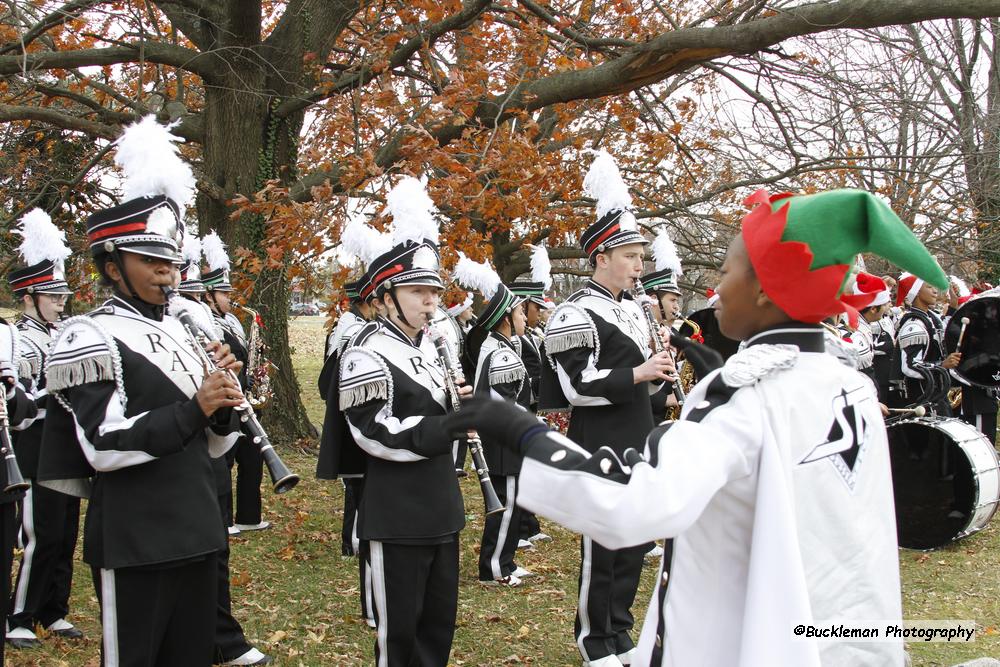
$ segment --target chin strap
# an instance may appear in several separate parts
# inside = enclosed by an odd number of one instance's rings
[[[43,323],[48,325],[53,323],[46,319],[42,312],[37,292],[33,291],[29,293],[34,307],[39,320]]]
[[[109,251],[112,261],[118,269],[124,283],[131,297],[136,299],[143,303],[148,303],[140,297],[133,287],[124,268],[124,263],[121,257],[120,251],[115,246]],[[153,306],[157,304],[147,304]]]
[[[397,298],[396,291],[396,286],[389,287],[388,293],[392,298],[397,314],[399,320],[408,327],[415,328],[409,322],[405,316]]]

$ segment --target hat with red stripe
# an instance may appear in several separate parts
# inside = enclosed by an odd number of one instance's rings
[[[754,209],[742,220],[742,236],[758,280],[771,301],[793,320],[814,323],[840,313],[847,313],[852,325],[857,323],[858,309],[867,308],[876,298],[876,293],[852,294],[847,290],[856,271],[855,260],[858,253],[869,252],[882,256],[921,279],[946,290],[949,281],[938,264],[905,223],[879,198],[867,192],[853,189],[841,189],[808,195],[795,196],[785,193],[772,196],[762,189],[747,199],[746,204]],[[900,293],[906,295],[907,289],[901,280]]]
[[[588,227],[581,236],[580,245],[592,262],[598,253],[606,252],[615,247],[630,244],[647,244],[648,242],[639,231],[637,222],[631,210],[632,202],[628,189],[613,158],[605,150],[599,150],[584,180],[583,186],[585,194],[596,199],[597,222]]]
[[[182,140],[171,134],[168,128],[159,124],[154,116],[150,115],[127,127],[116,142],[115,162],[124,173],[123,192],[124,203],[95,213],[87,219],[87,234],[92,254],[96,256],[121,250],[181,262],[180,247],[183,241],[184,229],[181,215],[193,196],[195,181],[190,167],[179,156],[176,143]]]
[[[15,297],[19,298],[26,294],[38,293],[56,295],[70,295],[72,291],[65,279],[64,262],[71,252],[65,242],[65,234],[54,225],[46,212],[37,208],[30,211],[23,217],[20,228],[13,230],[23,238],[19,248],[19,253],[26,266],[8,272],[8,280]]]
[[[435,217],[436,209],[426,190],[426,177],[420,180],[405,175],[387,195],[387,212],[392,214],[392,248],[373,259],[367,270],[368,284],[363,288],[362,297],[379,296],[395,287],[403,285],[426,285],[443,289],[444,285],[440,276],[440,260],[438,250],[439,226]]]

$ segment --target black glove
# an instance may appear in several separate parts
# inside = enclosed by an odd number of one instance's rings
[[[548,430],[547,426],[530,413],[509,402],[478,397],[474,397],[462,401],[460,411],[445,415],[442,426],[449,433],[461,438],[470,429],[477,431],[483,440],[520,452],[525,435],[530,431],[541,430]]]
[[[696,380],[699,381],[716,369],[720,368],[725,364],[722,356],[715,350],[704,344],[695,342],[688,338],[680,336],[672,335],[670,339],[670,344],[679,350],[683,351],[688,362],[692,364]]]

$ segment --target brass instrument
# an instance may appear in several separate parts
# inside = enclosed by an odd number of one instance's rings
[[[678,381],[682,387],[682,391],[686,396],[696,383],[696,379],[693,365],[689,362],[685,362],[680,370]],[[703,340],[701,334],[701,327],[695,322],[686,318],[681,318],[682,322],[681,326],[682,332],[685,325],[691,328],[692,332],[688,337],[694,340]],[[667,409],[666,416],[666,420],[676,420],[680,418],[682,408],[681,404],[676,406],[671,406]]]
[[[243,405],[234,408],[238,413],[242,431],[253,443],[259,446],[263,459],[271,478],[274,492],[280,494],[291,490],[299,481],[299,477],[288,469],[274,448],[268,436],[258,420],[250,403],[245,399]],[[207,331],[197,323],[189,312],[177,308],[177,312],[171,313],[182,323],[193,341],[192,347],[201,360],[207,374],[220,370],[214,358],[207,351],[207,345],[211,342],[218,341],[215,332]],[[163,286],[161,288],[169,303],[177,294],[172,287]],[[232,370],[227,370],[228,375],[238,384],[238,380]]]
[[[505,507],[500,501],[492,484],[488,466],[485,459],[481,440],[476,431],[470,430],[467,434],[468,447],[480,485],[485,505],[485,514],[488,515],[504,511]],[[457,384],[457,373],[449,343],[444,335],[440,331],[425,324],[423,328],[425,335],[429,336],[433,343],[443,367],[446,386],[451,402],[452,412],[458,412],[461,408]]]
[[[660,324],[656,320],[648,297],[639,278],[635,278],[635,284],[631,291],[634,298],[641,306],[646,318],[653,345],[654,355],[666,351],[663,342],[659,335]],[[678,375],[673,381],[673,394],[678,406],[683,406],[686,396]],[[674,351],[670,350],[675,365],[677,360]]]
[[[258,312],[246,306],[235,304],[233,305],[249,314],[251,320],[248,336],[248,358],[247,367],[248,389],[245,395],[247,400],[254,409],[258,410],[262,409],[269,403],[273,396],[273,390],[271,386],[271,370],[276,367],[263,355],[267,348],[260,334],[260,318]]]

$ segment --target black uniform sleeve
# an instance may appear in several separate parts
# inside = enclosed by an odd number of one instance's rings
[[[374,400],[345,409],[345,414],[351,431],[357,444],[371,456],[397,462],[414,462],[452,452],[452,441],[442,424],[445,415],[427,416],[411,416],[400,420],[385,410],[387,400]]]
[[[631,403],[633,399],[633,368],[598,369],[594,366],[593,351],[587,347],[576,347],[552,355],[556,363],[556,369],[560,384],[569,403],[574,406],[595,406],[625,404]]]
[[[74,386],[65,390],[76,422],[82,431],[80,444],[90,465],[98,471],[108,471],[143,463],[181,451],[197,434],[209,425],[209,420],[202,411],[195,398],[182,402],[176,402],[129,417],[125,416],[115,383],[110,381],[101,381]]]

